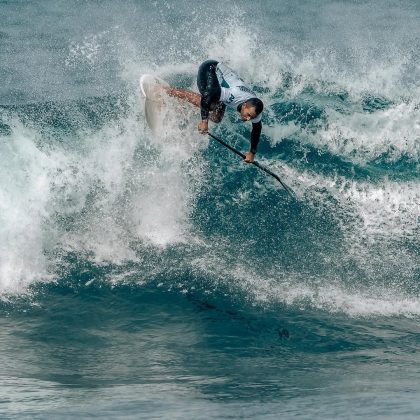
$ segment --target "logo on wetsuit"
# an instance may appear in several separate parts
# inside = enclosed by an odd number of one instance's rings
[[[231,93],[229,97],[226,101],[226,103],[231,103],[235,98],[236,97],[232,94]]]
[[[238,86],[239,89],[244,92],[248,93],[252,95],[256,95],[255,94],[252,90],[245,86],[241,85],[242,86]]]

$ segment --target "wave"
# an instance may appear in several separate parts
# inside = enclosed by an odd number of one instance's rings
[[[124,88],[117,94],[55,100],[0,106],[0,286],[3,297],[23,293],[41,282],[64,282],[68,273],[76,277],[82,273],[114,283],[157,284],[157,278],[166,277],[162,284],[189,292],[202,286],[202,294],[223,290],[229,297],[239,293],[243,301],[263,307],[281,305],[359,316],[417,316],[418,234],[420,133],[418,97],[404,70],[410,66],[412,55],[399,64],[400,57],[361,69],[358,56],[339,67],[341,55],[327,54],[325,45],[305,44],[302,50],[290,49],[274,40],[262,44],[267,34],[247,32],[246,18],[239,12],[216,23],[216,30],[198,38],[202,48],[191,49],[185,44],[179,54],[171,48],[156,61],[149,47],[140,52],[131,44],[117,52],[119,77]],[[278,184],[221,147],[196,133],[197,110],[171,102],[161,136],[153,136],[145,125],[143,109],[136,90],[139,73],[156,71],[174,85],[195,89],[195,64],[207,56],[225,60],[253,85],[265,102],[264,131],[257,159],[278,173],[296,192],[298,201],[290,202]],[[77,71],[103,61],[109,39],[119,36],[118,28],[70,45],[66,65]],[[224,123],[214,131],[240,149],[248,147],[249,127],[239,124],[233,113],[227,113]],[[188,273],[200,273],[187,282]],[[372,82],[379,64],[382,70]],[[370,75],[361,82],[359,74]]]

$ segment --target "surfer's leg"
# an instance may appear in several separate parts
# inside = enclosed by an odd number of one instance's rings
[[[212,89],[215,88],[220,87],[217,77],[216,72],[216,67],[218,63],[216,60],[207,60],[201,64],[198,70],[197,79],[197,85],[199,90],[201,94],[208,89]]]
[[[192,104],[197,107],[200,107],[201,99],[201,95],[195,92],[190,91],[182,89],[180,89],[169,87],[163,87],[165,86],[161,87],[165,90],[168,95],[184,100]]]
[[[201,64],[198,71],[197,80],[197,85],[199,90],[201,94],[201,102],[200,104],[201,108],[202,120],[206,120],[208,117],[211,105],[218,103],[220,99],[221,91],[220,85],[217,78],[216,71],[216,67],[218,62],[214,60],[208,60]]]
[[[187,90],[162,86],[162,87],[168,95],[188,102],[197,107],[200,107],[201,99],[201,95],[197,93]],[[210,105],[209,118],[212,122],[219,123],[223,118],[226,106],[220,102],[215,102]]]

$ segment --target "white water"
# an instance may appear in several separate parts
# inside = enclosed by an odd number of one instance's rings
[[[419,90],[414,82],[419,71],[416,61],[415,12],[402,7],[383,10],[380,21],[388,24],[386,31],[369,17],[370,5],[349,5],[336,11],[333,2],[316,10],[296,5],[294,12],[302,15],[302,27],[287,31],[296,16],[282,11],[274,33],[261,15],[258,29],[250,31],[250,18],[241,7],[229,5],[229,17],[218,17],[202,26],[201,14],[205,6],[196,5],[191,21],[181,22],[177,29],[154,10],[138,29],[134,19],[129,19],[125,30],[118,23],[70,36],[63,47],[61,64],[53,63],[65,72],[50,85],[35,69],[30,79],[35,97],[67,99],[108,93],[121,84],[132,92],[129,114],[95,131],[86,129],[74,138],[66,138],[51,142],[50,135],[34,124],[31,128],[15,117],[10,120],[12,134],[0,138],[0,287],[2,291],[21,291],[34,281],[60,277],[55,268],[64,254],[72,251],[99,264],[142,262],[141,245],[155,247],[157,252],[170,246],[201,243],[203,257],[186,262],[221,280],[234,277],[249,294],[251,300],[311,306],[330,311],[342,311],[352,315],[419,315],[419,304],[416,294],[406,295],[406,289],[387,283],[381,287],[376,284],[364,290],[351,290],[341,278],[305,278],[300,274],[284,272],[277,265],[260,277],[252,265],[247,271],[231,264],[229,237],[215,244],[195,231],[191,215],[204,182],[220,182],[216,174],[209,174],[200,152],[209,141],[196,133],[197,112],[188,108],[168,114],[168,130],[154,138],[145,126],[143,111],[135,91],[140,73],[154,72],[171,81],[195,89],[195,73],[199,62],[210,57],[225,61],[250,83],[266,89],[261,95],[266,105],[299,98],[310,87],[322,107],[325,99],[346,91],[351,113],[339,112],[327,103],[325,111],[328,124],[314,134],[293,123],[265,126],[264,132],[273,148],[286,137],[362,166],[382,157],[391,165],[389,177],[382,176],[374,181],[319,174],[297,162],[286,165],[281,160],[264,162],[283,176],[309,208],[325,207],[342,222],[349,213],[353,219],[341,227],[349,252],[370,279],[377,281],[389,271],[400,271],[403,280],[412,279],[418,261],[413,254],[398,246],[405,241],[416,244],[419,231],[419,179],[392,178],[394,164],[405,158],[418,169],[420,155]],[[261,200],[273,184],[257,177],[254,186],[237,192],[225,191],[237,200],[247,200],[257,184]],[[378,96],[391,102],[387,108],[370,113],[361,111],[361,102],[367,95]],[[307,25],[312,12],[325,26]],[[157,30],[167,35],[162,43],[153,34]],[[252,255],[235,255],[245,265]],[[219,168],[223,177],[234,176],[228,169]],[[224,123],[232,129],[237,127],[233,118]],[[170,7],[169,12],[175,22],[178,11]],[[339,203],[338,207],[330,203],[330,195]],[[90,80],[80,83],[80,73]],[[332,264],[341,264],[332,256]],[[282,97],[274,97],[280,90]]]

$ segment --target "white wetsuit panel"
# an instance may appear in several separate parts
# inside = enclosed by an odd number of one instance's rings
[[[248,87],[242,79],[227,66],[221,63],[218,63],[216,69],[216,73],[221,89],[220,101],[233,108],[236,110],[239,105],[252,98],[257,98],[256,94]],[[257,117],[251,120],[252,123],[257,123],[261,121],[262,113],[260,113]]]

